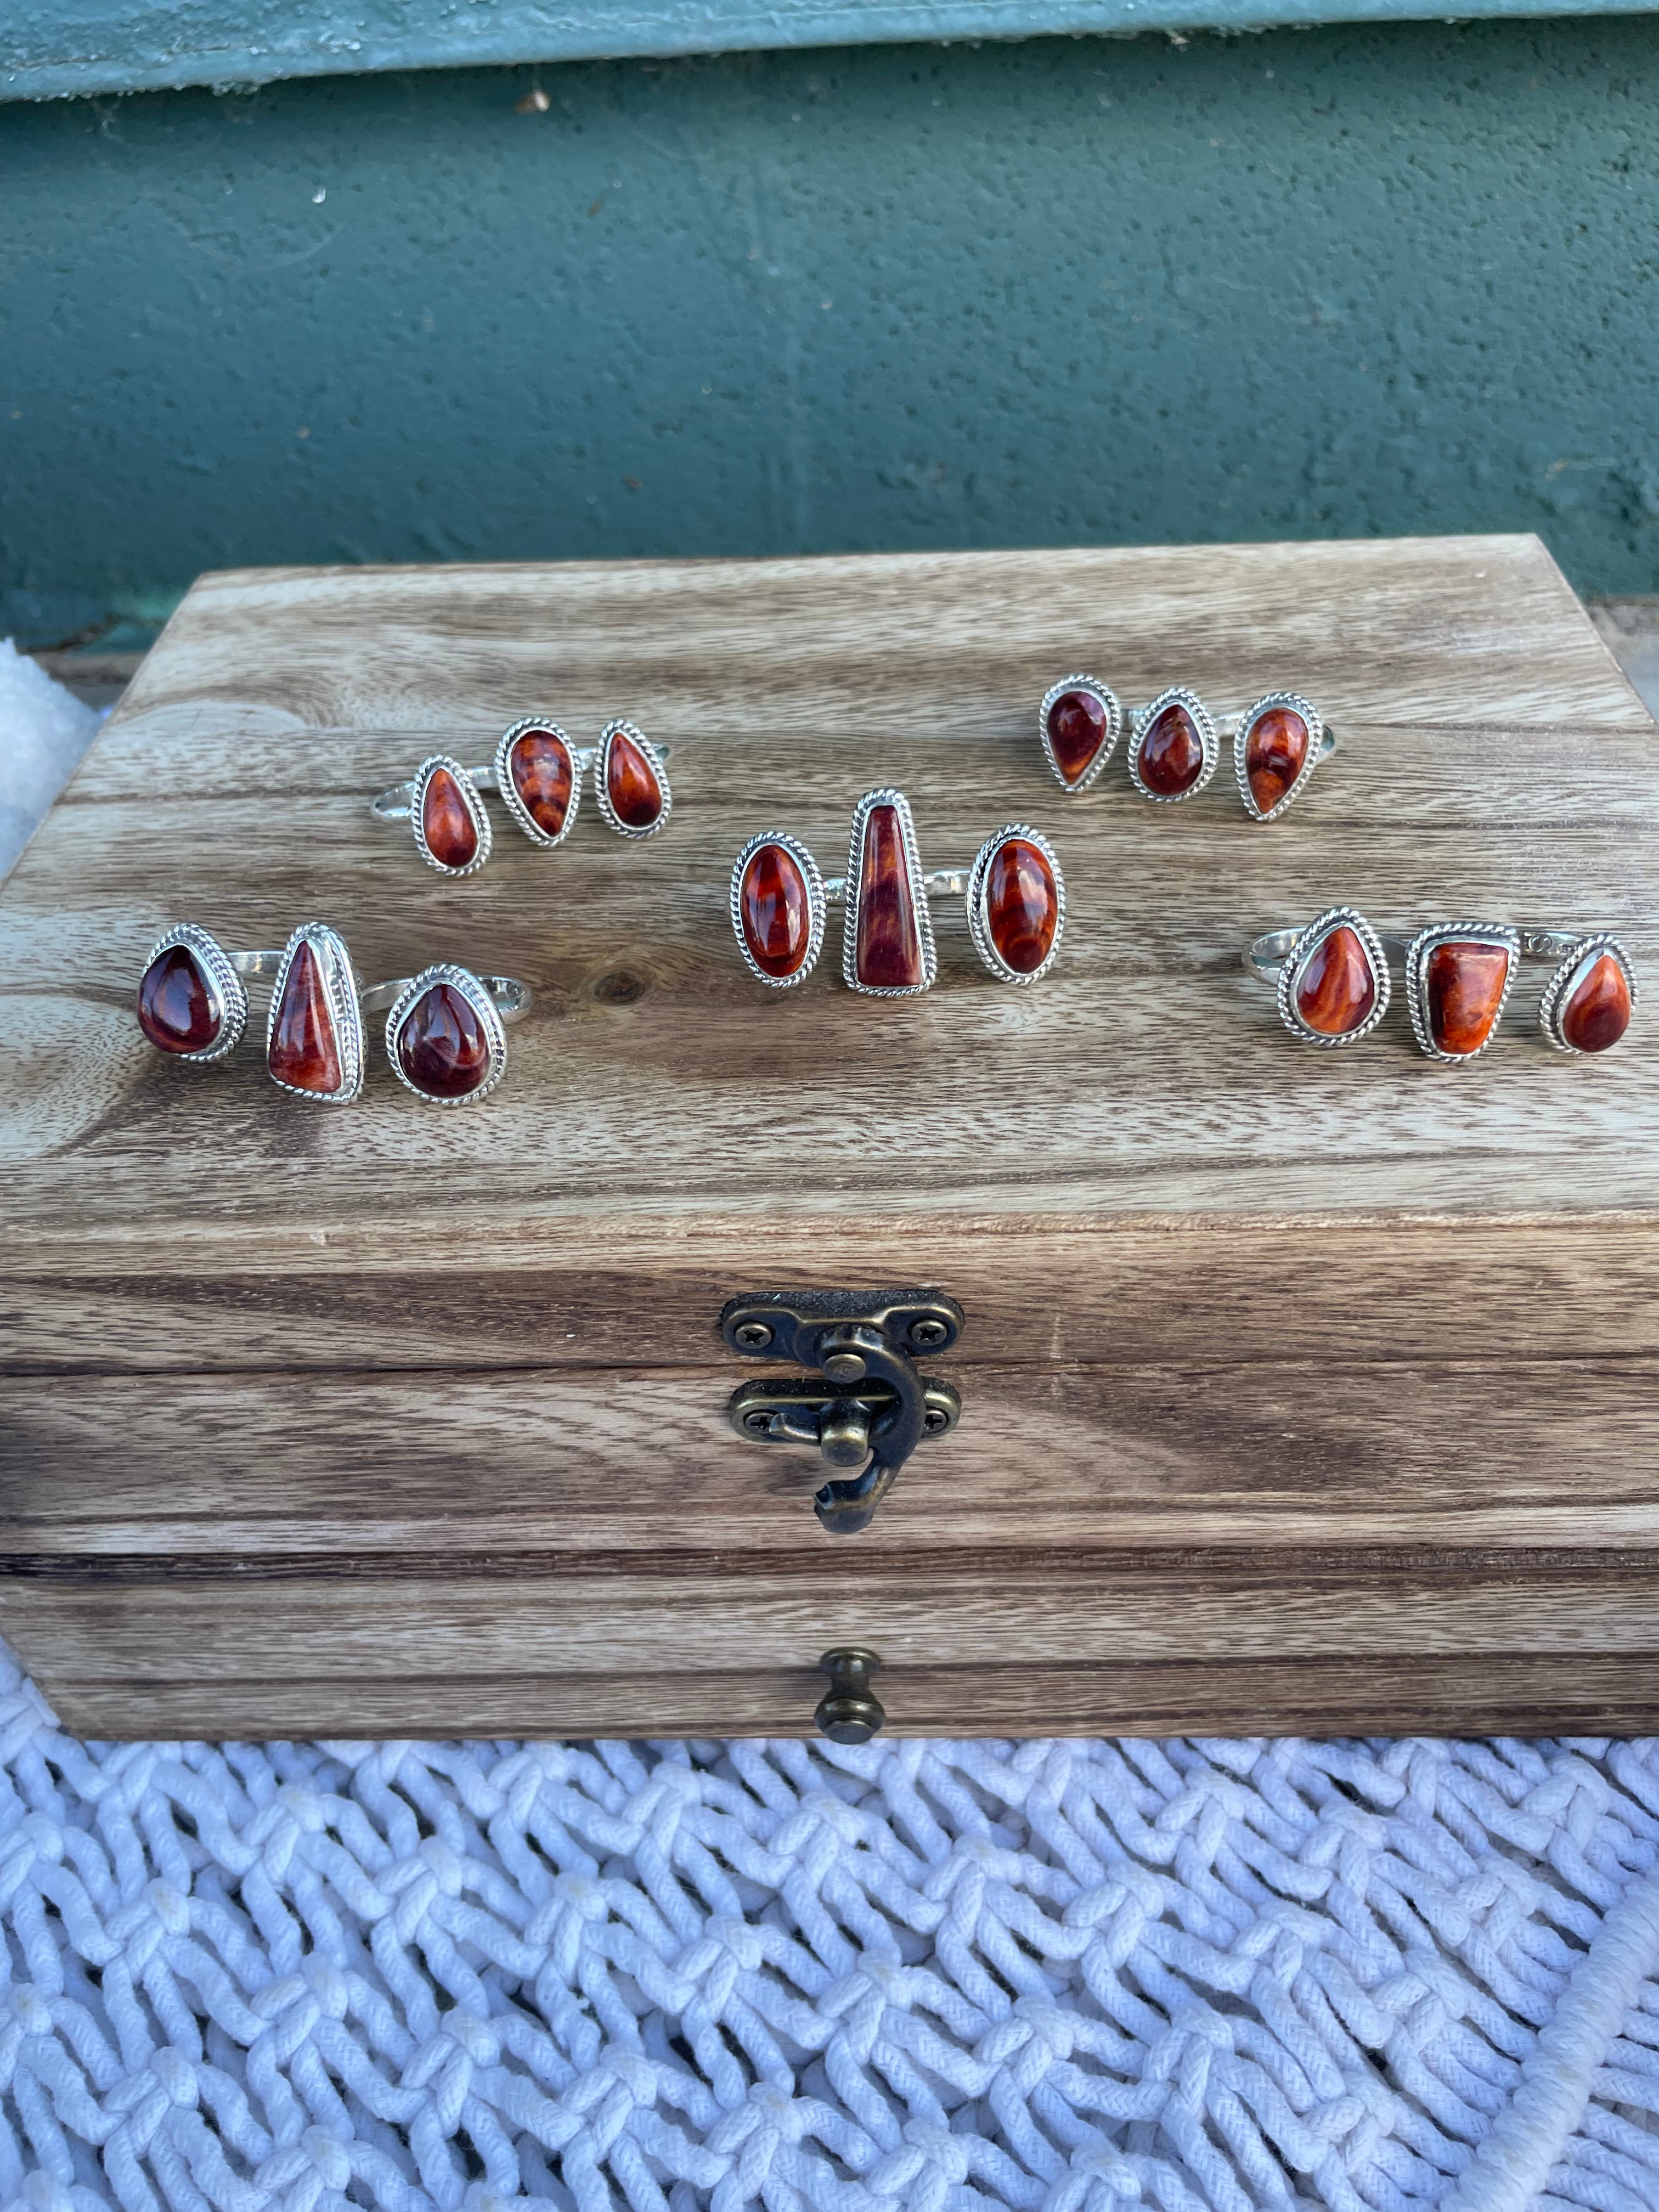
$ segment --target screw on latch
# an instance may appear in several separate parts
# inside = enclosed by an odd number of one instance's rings
[[[944,1344],[949,1334],[945,1323],[934,1318],[922,1318],[913,1322],[908,1331],[909,1341],[919,1349],[933,1349]]]
[[[866,1743],[883,1726],[887,1716],[870,1686],[870,1679],[882,1666],[879,1656],[860,1647],[836,1648],[821,1656],[819,1669],[830,1677],[830,1687],[815,1710],[817,1728],[834,1742],[852,1745]]]
[[[770,1326],[758,1321],[749,1321],[738,1325],[732,1334],[738,1347],[747,1351],[757,1352],[764,1350],[772,1343],[774,1333]]]

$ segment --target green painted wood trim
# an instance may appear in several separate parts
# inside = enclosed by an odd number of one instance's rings
[[[1282,0],[43,0],[0,33],[0,99],[46,99],[364,72],[897,42],[1023,39],[1041,35],[1265,28],[1274,24],[1437,19],[1445,12],[1420,0],[1316,0],[1287,7]],[[1459,0],[1460,18],[1615,15],[1650,12],[1629,0]]]

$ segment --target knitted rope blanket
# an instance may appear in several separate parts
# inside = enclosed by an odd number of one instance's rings
[[[0,2203],[35,2212],[343,2212],[534,2205],[593,2212],[964,2212],[997,2206],[1054,2212],[1244,2212],[1275,2206],[1655,2212],[1659,2184],[1659,1745],[1597,1741],[891,1741],[851,1750],[819,1742],[82,1744],[61,1734],[37,1692],[0,1653]]]

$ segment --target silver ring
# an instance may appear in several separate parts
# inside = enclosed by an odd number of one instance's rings
[[[1177,804],[1202,792],[1214,774],[1220,757],[1219,735],[1232,735],[1236,780],[1242,802],[1253,820],[1277,820],[1300,795],[1315,768],[1334,750],[1336,737],[1311,703],[1299,694],[1279,690],[1262,696],[1238,714],[1212,718],[1194,690],[1175,685],[1126,715],[1114,691],[1092,676],[1079,673],[1062,678],[1045,693],[1039,711],[1039,735],[1048,769],[1065,790],[1074,794],[1088,790],[1112,756],[1127,720],[1131,734],[1127,758],[1130,776],[1142,796],[1159,804]]]
[[[273,974],[283,957],[281,951],[228,951],[212,933],[195,924],[181,923],[167,932],[148,956],[137,989],[137,1016],[142,1032],[156,1049],[191,1064],[208,1065],[225,1058],[240,1041],[249,1016],[244,976]]]

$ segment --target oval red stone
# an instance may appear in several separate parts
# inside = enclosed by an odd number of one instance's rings
[[[1477,941],[1445,942],[1432,948],[1425,963],[1425,993],[1430,1034],[1439,1050],[1462,1056],[1477,1052],[1490,1036],[1500,1013],[1510,969],[1510,955],[1505,948]]]
[[[606,781],[611,806],[617,819],[627,828],[641,831],[653,826],[662,812],[663,804],[659,779],[642,750],[624,732],[613,734],[607,751]]]
[[[1592,1054],[1606,1050],[1617,1042],[1627,1029],[1632,1016],[1632,1000],[1628,979],[1620,963],[1610,951],[1603,951],[1572,981],[1559,1018],[1559,1028],[1566,1042],[1580,1052]]]
[[[422,805],[422,828],[427,848],[435,860],[446,867],[459,869],[469,866],[478,848],[478,836],[463,794],[454,775],[447,769],[439,768],[428,777]]]
[[[1004,840],[993,854],[986,878],[984,912],[988,933],[1004,964],[1020,975],[1030,974],[1041,967],[1052,948],[1059,916],[1059,895],[1053,868],[1042,849],[1029,839],[1012,837]]]
[[[1091,692],[1076,688],[1061,694],[1048,709],[1047,732],[1050,749],[1063,779],[1069,786],[1080,781],[1108,737],[1109,718],[1104,704]]]
[[[334,1022],[318,957],[310,944],[302,942],[289,965],[271,1027],[267,1052],[268,1067],[273,1077],[297,1090],[329,1097],[342,1087],[342,1068]]]
[[[897,808],[889,803],[871,809],[864,835],[856,927],[854,969],[858,981],[872,988],[887,989],[915,988],[925,983],[926,972],[915,898]]]
[[[1247,781],[1257,808],[1265,815],[1277,806],[1297,781],[1307,758],[1310,732],[1303,716],[1289,708],[1279,707],[1265,711],[1253,725],[1246,742],[1244,767]]]
[[[137,992],[137,1019],[145,1036],[158,1050],[173,1054],[196,1054],[210,1048],[222,1030],[223,1015],[216,995],[194,952],[180,943],[159,954],[143,973]]]
[[[745,866],[739,887],[739,915],[745,944],[755,962],[767,976],[781,980],[796,974],[805,958],[811,940],[811,919],[807,878],[791,854],[779,844],[768,843],[757,848]]]
[[[1177,798],[1191,789],[1200,778],[1205,764],[1204,749],[1198,728],[1188,709],[1176,701],[1162,708],[1141,741],[1137,763],[1140,779],[1149,791],[1160,798]]]
[[[397,1048],[399,1064],[409,1081],[424,1095],[441,1099],[463,1098],[478,1089],[489,1076],[489,1042],[483,1019],[464,994],[453,985],[439,981],[427,989],[412,1006],[398,1030]]]
[[[514,792],[537,826],[550,838],[561,835],[568,816],[574,784],[574,769],[569,750],[562,739],[549,731],[532,730],[523,732],[508,750],[508,769]]]
[[[1323,1036],[1343,1036],[1361,1026],[1371,1012],[1376,999],[1376,980],[1363,941],[1350,926],[1343,924],[1331,930],[1316,947],[1296,984],[1295,1000],[1297,1013],[1307,1027]]]

